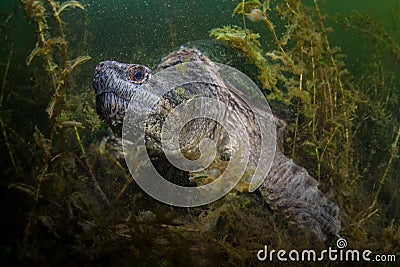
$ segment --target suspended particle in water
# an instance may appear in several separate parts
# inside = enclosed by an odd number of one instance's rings
[[[253,9],[249,12],[251,13],[248,13],[247,18],[250,20],[254,22],[263,20],[264,19],[264,15],[262,11],[259,9]]]

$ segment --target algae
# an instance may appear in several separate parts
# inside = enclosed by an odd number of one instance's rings
[[[0,243],[0,256],[5,264],[47,265],[64,264],[78,265],[199,266],[258,266],[256,252],[266,244],[275,249],[322,249],[335,245],[335,236],[325,244],[314,244],[305,231],[291,224],[280,214],[270,209],[257,194],[248,194],[235,191],[213,204],[193,209],[180,209],[161,204],[151,199],[136,186],[118,152],[112,150],[103,139],[108,127],[96,116],[94,98],[90,87],[80,80],[79,71],[92,61],[84,48],[72,45],[72,36],[67,34],[70,24],[62,20],[66,12],[72,12],[86,22],[88,5],[78,1],[22,0],[14,12],[7,16],[0,27],[0,34],[12,36],[16,16],[22,9],[30,23],[26,27],[34,38],[31,51],[27,52],[23,64],[18,63],[12,37],[6,40],[7,52],[1,67],[0,121],[2,146],[1,162],[3,178],[1,182],[2,212],[7,219],[2,228],[4,242]],[[340,235],[348,240],[352,248],[369,249],[377,253],[399,254],[400,200],[394,191],[399,189],[399,112],[398,107],[399,79],[387,61],[387,55],[394,55],[394,64],[399,67],[399,46],[391,33],[385,32],[377,22],[365,15],[336,16],[334,23],[365,38],[365,45],[371,44],[371,61],[361,70],[348,69],[344,52],[331,41],[331,23],[319,8],[318,1],[313,1],[313,6],[305,6],[301,0],[267,1],[242,1],[233,10],[234,16],[241,16],[242,25],[232,25],[210,30],[210,36],[237,50],[258,72],[258,83],[262,85],[267,99],[281,106],[289,123],[284,140],[285,152],[319,180],[321,188],[340,206],[343,228]],[[172,23],[168,29],[171,40],[176,41]],[[91,40],[85,28],[83,41]],[[252,29],[252,24],[257,24],[262,31]]]
[[[368,41],[374,43],[374,56],[370,62],[374,69],[366,68],[361,76],[356,77],[346,68],[345,56],[339,47],[333,47],[328,38],[333,29],[326,26],[326,16],[322,14],[317,0],[313,1],[313,6],[306,6],[300,1],[290,1],[286,0],[276,4],[274,8],[264,8],[270,1],[243,1],[235,8],[234,13],[257,23],[263,23],[267,29],[263,32],[270,32],[268,41],[276,44],[277,50],[265,52],[260,41],[260,33],[252,32],[243,22],[243,26],[228,26],[211,30],[210,36],[238,50],[252,64],[256,66],[268,99],[284,103],[293,114],[293,118],[287,129],[285,147],[285,152],[317,178],[324,189],[333,192],[333,198],[341,208],[343,226],[341,236],[347,238],[356,247],[362,247],[367,235],[375,235],[377,239],[383,229],[381,225],[393,220],[390,213],[382,214],[385,209],[385,203],[379,201],[381,192],[387,180],[398,181],[395,168],[392,164],[393,159],[398,160],[398,142],[399,122],[396,108],[398,96],[398,82],[392,75],[385,59],[385,50],[393,55],[397,65],[399,47],[394,38],[369,16],[357,14],[349,17],[337,16],[336,23],[362,34]],[[269,18],[277,16],[280,20],[274,24],[283,24],[282,31],[277,34],[276,28]],[[375,135],[366,136],[374,129]],[[375,153],[379,145],[379,156]],[[371,190],[371,184],[377,187]]]

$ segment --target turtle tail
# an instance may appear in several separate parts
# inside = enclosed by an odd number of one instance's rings
[[[339,207],[333,202],[324,196],[324,195],[318,188],[318,182],[312,177],[308,173],[304,168],[297,165],[290,159],[284,156],[281,152],[277,151],[275,155],[273,166],[260,188],[261,194],[268,204],[274,209],[278,209],[284,212],[288,219],[296,223],[302,228],[309,229],[313,240],[325,241],[328,235],[336,235],[340,230],[341,226],[339,218]]]

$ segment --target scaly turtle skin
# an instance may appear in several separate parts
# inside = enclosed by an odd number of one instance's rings
[[[155,154],[161,154],[160,144],[162,124],[173,108],[194,98],[200,96],[215,98],[224,101],[229,105],[234,115],[227,118],[229,124],[236,125],[238,117],[245,124],[250,147],[250,163],[254,164],[260,154],[260,130],[256,124],[254,118],[246,105],[233,90],[227,87],[209,83],[198,83],[188,84],[170,91],[161,98],[155,107],[149,104],[155,92],[162,91],[158,88],[145,89],[144,85],[153,78],[156,73],[171,67],[175,67],[187,62],[204,62],[210,73],[214,73],[214,64],[198,50],[194,49],[181,48],[162,59],[154,72],[145,66],[134,64],[126,64],[113,61],[105,61],[98,64],[95,71],[93,82],[96,95],[96,108],[99,115],[107,121],[116,124],[122,122],[129,106],[138,111],[151,111],[147,121],[146,136],[146,145],[149,152]],[[318,188],[318,182],[303,168],[297,165],[278,150],[275,154],[271,168],[258,190],[269,206],[284,213],[290,221],[294,222],[303,229],[309,229],[311,236],[315,239],[322,241],[326,240],[327,236],[338,234],[340,229],[339,212],[338,206],[328,199],[324,195]],[[182,149],[187,151],[197,147],[200,141],[205,138],[210,138],[214,140],[222,159],[229,161],[233,144],[226,140],[226,134],[216,122],[208,119],[198,119],[191,122],[182,130],[179,142]],[[217,73],[214,79],[219,79]]]

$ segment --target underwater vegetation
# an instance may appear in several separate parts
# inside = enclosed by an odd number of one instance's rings
[[[255,254],[265,243],[276,249],[322,249],[335,242],[334,237],[326,244],[315,244],[282,216],[270,210],[257,194],[234,192],[212,204],[194,209],[179,209],[157,203],[139,190],[122,162],[103,140],[108,127],[97,117],[91,87],[82,76],[92,60],[86,47],[90,44],[90,32],[82,31],[82,44],[76,45],[70,30],[77,26],[63,18],[72,13],[79,22],[79,29],[86,27],[88,6],[83,1],[23,0],[17,2],[14,13],[8,14],[0,25],[0,34],[6,37],[0,67],[0,91],[1,186],[3,222],[0,258],[6,265],[24,264],[49,265],[72,263],[76,265],[114,265],[167,266],[192,265],[199,266],[226,265],[230,266],[259,265]],[[211,29],[209,36],[238,51],[257,71],[258,81],[275,111],[289,122],[284,140],[285,153],[320,182],[321,189],[341,207],[342,235],[353,248],[369,249],[375,252],[396,254],[399,260],[400,240],[399,154],[400,122],[400,82],[397,74],[400,67],[400,46],[391,33],[384,30],[380,24],[366,14],[328,17],[321,11],[317,0],[308,5],[299,0],[267,1],[238,1],[232,15],[242,18],[242,24]],[[369,47],[370,57],[368,64],[358,69],[350,69],[345,53],[331,41],[332,25],[354,33]],[[24,55],[25,60],[20,62],[14,44],[16,18],[22,11],[28,22],[25,30],[32,35],[32,49]]]
[[[256,1],[240,2],[233,13],[243,17],[243,26],[228,26],[211,30],[210,36],[227,44],[240,51],[249,62],[257,67],[259,78],[266,92],[267,98],[284,104],[292,115],[285,142],[286,153],[301,165],[306,166],[327,191],[328,187],[335,192],[334,198],[342,209],[343,228],[341,234],[350,240],[354,246],[358,242],[366,242],[372,226],[367,224],[381,223],[387,215],[389,222],[395,209],[386,212],[379,202],[380,196],[387,181],[398,182],[398,171],[392,161],[398,160],[398,140],[400,133],[398,107],[398,82],[393,71],[385,66],[385,52],[388,51],[393,57],[398,68],[399,45],[380,25],[367,15],[356,14],[352,16],[336,18],[337,23],[364,36],[366,41],[374,44],[371,63],[357,79],[346,67],[345,56],[339,47],[334,47],[329,40],[329,33],[333,30],[326,26],[326,18],[321,12],[317,1],[313,1],[313,7],[304,6],[301,1],[282,1],[272,8],[269,1]],[[260,33],[255,33],[246,27],[246,19],[263,24],[269,42],[275,44],[275,50],[265,52],[260,41]],[[280,18],[277,22],[272,22],[272,18]]]

